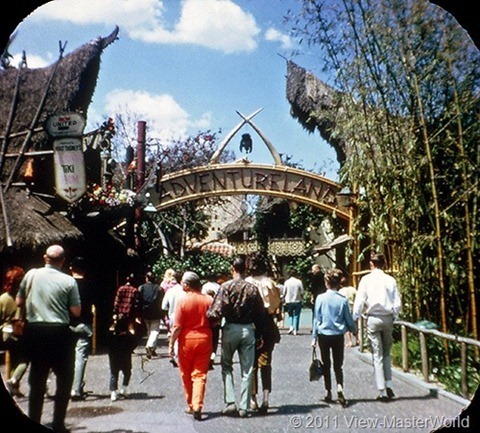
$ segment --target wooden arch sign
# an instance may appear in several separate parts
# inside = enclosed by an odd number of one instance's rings
[[[340,185],[328,179],[310,172],[281,165],[256,164],[248,162],[236,162],[238,163],[214,164],[181,171],[165,175],[152,183],[151,179],[145,191],[148,195],[148,199],[158,211],[186,202],[215,196],[252,194],[272,196],[310,205],[336,215],[341,219],[346,221],[350,220],[349,209],[340,207],[337,203],[336,196],[340,189]]]

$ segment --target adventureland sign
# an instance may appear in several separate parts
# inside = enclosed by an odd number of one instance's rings
[[[45,126],[47,131],[54,139],[53,145],[54,157],[55,182],[56,192],[58,196],[70,203],[78,201],[86,192],[86,181],[84,157],[81,138],[85,127],[85,119],[80,113],[66,113],[66,114],[51,116],[47,121]]]
[[[159,179],[156,187],[149,190],[151,203],[159,210],[185,202],[213,196],[246,194],[269,195],[307,204],[336,213],[340,218],[349,220],[348,209],[336,208],[336,195],[339,190],[339,185],[332,181],[315,174],[285,166],[244,163],[233,163],[231,164],[216,164],[183,171],[166,175]]]

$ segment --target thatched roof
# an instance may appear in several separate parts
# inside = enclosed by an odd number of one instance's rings
[[[332,131],[335,124],[335,118],[338,112],[341,108],[342,100],[342,94],[319,79],[311,72],[299,66],[291,61],[287,61],[287,82],[286,89],[287,99],[291,105],[291,113],[294,118],[298,119],[302,126],[310,132],[318,131],[323,139],[333,146],[337,153],[337,157],[340,163],[344,162],[346,155],[344,141],[340,138],[332,135]]]
[[[13,249],[29,247],[32,251],[49,243],[81,238],[82,234],[72,222],[58,212],[66,204],[54,199],[42,198],[54,194],[53,175],[53,163],[51,155],[35,157],[37,179],[33,188],[33,194],[28,194],[25,188],[14,184],[22,181],[23,165],[26,160],[24,153],[52,149],[52,141],[42,128],[49,115],[75,111],[86,113],[94,92],[100,68],[100,58],[104,48],[117,39],[118,27],[111,34],[105,38],[99,37],[85,44],[46,68],[30,69],[26,67],[20,69],[14,68],[0,70],[0,93],[2,97],[0,101],[0,182],[4,192],[3,209],[0,215],[0,254],[8,248]]]
[[[112,34],[105,38],[99,37],[82,46],[64,57],[48,67],[35,69],[23,68],[11,68],[0,71],[0,93],[2,97],[0,104],[0,129],[3,143],[5,132],[8,128],[11,137],[8,141],[6,153],[16,153],[22,146],[28,130],[41,127],[50,115],[70,111],[77,111],[86,113],[91,102],[95,88],[100,67],[100,57],[104,48],[117,38],[118,31],[117,27]],[[51,149],[51,142],[44,131],[34,133],[26,150],[40,150]],[[44,96],[47,85],[52,74],[54,74],[38,121],[33,124],[36,113]],[[13,165],[14,158],[7,158],[3,169],[0,174],[3,181]],[[18,79],[18,95],[15,91]],[[12,111],[12,104],[16,105]]]
[[[10,190],[5,197],[5,202],[9,219],[8,225],[13,244],[12,246],[17,250],[28,251],[36,251],[47,245],[64,242],[65,239],[78,240],[82,238],[82,232],[78,229],[64,216],[58,212],[53,211],[52,207],[37,197],[33,196],[28,196],[26,191],[15,188]],[[0,221],[0,254],[8,250],[8,246],[4,221]]]
[[[224,227],[222,231],[224,235],[228,237],[233,235],[239,233],[246,231],[252,231],[255,221],[253,216],[246,213],[243,213],[238,219]]]

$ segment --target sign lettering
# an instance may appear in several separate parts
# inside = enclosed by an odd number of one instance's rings
[[[164,176],[158,181],[158,185],[152,185],[149,191],[152,202],[159,210],[188,201],[211,196],[242,194],[254,194],[274,196],[301,202],[336,212],[340,218],[349,219],[348,209],[343,209],[336,206],[335,194],[340,190],[338,184],[316,174],[285,166],[274,166],[250,163],[243,165],[233,163],[200,167]]]
[[[61,138],[55,140],[53,144],[56,192],[62,198],[70,203],[74,202],[81,198],[86,191],[86,181],[84,159],[80,138]]]

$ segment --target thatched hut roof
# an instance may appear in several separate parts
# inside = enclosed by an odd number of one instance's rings
[[[3,142],[5,132],[8,128],[10,136],[5,154],[17,152],[22,147],[27,131],[31,128],[41,128],[50,115],[74,111],[86,113],[91,102],[97,81],[100,65],[100,58],[104,48],[117,38],[118,31],[117,27],[112,34],[105,38],[99,37],[85,44],[48,67],[33,69],[27,67],[19,69],[15,68],[0,70],[0,93],[2,97],[0,104],[0,129]],[[35,132],[26,150],[43,150],[53,148],[51,143],[42,127],[40,132]],[[36,113],[40,105],[50,78],[54,74],[44,103],[38,121],[33,124]],[[4,168],[0,174],[3,181],[13,165],[14,158],[6,158]],[[14,93],[18,79],[18,94]],[[13,111],[11,105],[16,101]]]
[[[291,113],[294,118],[298,119],[302,126],[310,132],[318,131],[323,139],[333,146],[337,153],[337,158],[341,164],[346,158],[345,143],[341,137],[333,136],[332,133],[335,123],[335,119],[337,114],[341,108],[342,102],[342,94],[316,77],[313,73],[299,66],[291,61],[287,61],[287,82],[286,89],[287,99],[291,105]]]
[[[0,254],[7,250],[28,249],[34,251],[53,242],[74,240],[83,237],[81,232],[69,219],[57,212],[66,206],[58,200],[42,198],[54,195],[53,174],[53,161],[51,156],[35,157],[38,177],[32,194],[27,193],[25,187],[15,185],[22,182],[23,163],[27,160],[23,152],[52,150],[52,141],[47,135],[43,128],[44,123],[50,115],[74,111],[86,113],[94,93],[100,67],[100,58],[104,48],[117,39],[118,27],[108,37],[99,37],[85,44],[48,67],[35,69],[23,68],[10,68],[0,71],[0,151],[0,185],[3,190],[2,210],[0,214]]]
[[[238,219],[224,227],[222,231],[225,236],[229,237],[238,233],[241,233],[245,231],[252,231],[255,221],[253,216],[246,213],[243,213]]]
[[[26,191],[16,188],[9,191],[5,197],[5,202],[9,217],[8,224],[10,235],[14,243],[14,249],[24,251],[36,251],[47,245],[63,242],[65,239],[76,240],[80,240],[83,236],[81,231],[77,228],[64,216],[58,212],[53,211],[52,207],[38,197],[32,196],[28,196]],[[0,254],[7,251],[8,247],[4,221],[0,221],[0,226],[1,230],[0,235]]]

